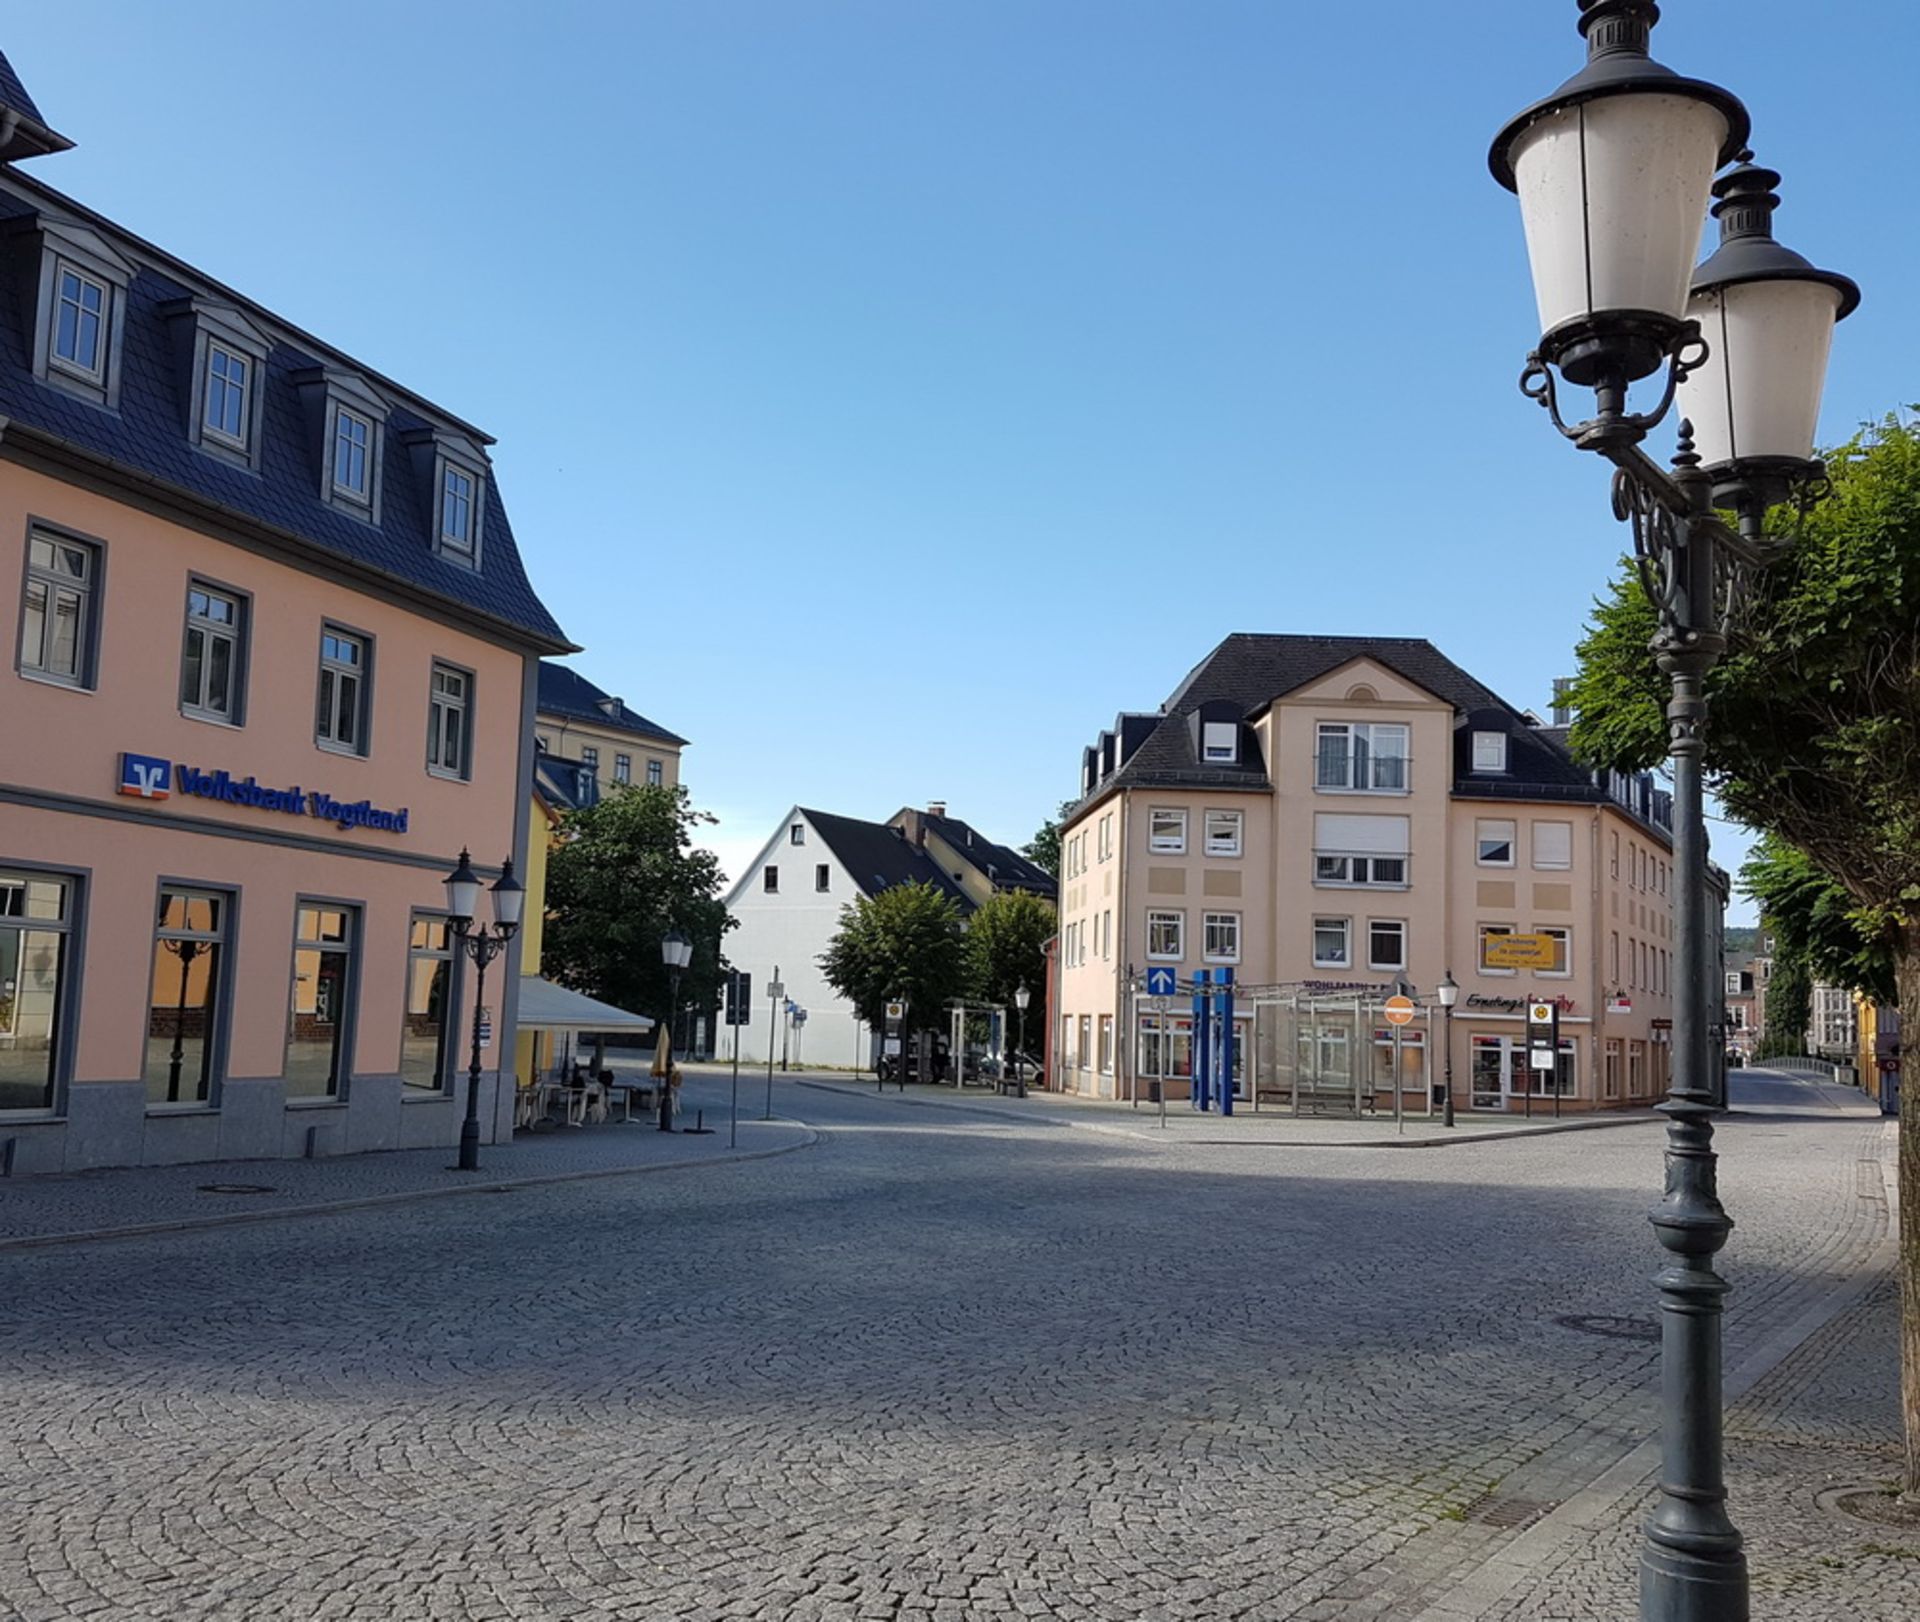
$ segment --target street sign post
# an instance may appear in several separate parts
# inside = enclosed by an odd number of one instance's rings
[[[1146,989],[1149,996],[1156,998],[1171,998],[1177,993],[1177,971],[1170,966],[1154,966],[1146,970]]]
[[[1411,997],[1402,994],[1389,997],[1383,1005],[1383,1014],[1388,1023],[1397,1027],[1402,1027],[1410,1023],[1416,1016],[1416,1005]]]
[[[1527,1065],[1525,1114],[1530,1118],[1534,1073],[1545,1072],[1553,1095],[1555,1116],[1560,1115],[1560,1098],[1557,1075],[1559,1046],[1558,1035],[1559,1006],[1553,1002],[1534,1000],[1529,1003],[1527,1014]]]
[[[785,996],[785,990],[780,978],[780,969],[776,964],[772,978],[767,985],[767,993],[770,999],[769,1018],[769,1044],[768,1051],[766,1101],[763,1119],[770,1120],[773,1091],[773,1049],[779,1009]]]

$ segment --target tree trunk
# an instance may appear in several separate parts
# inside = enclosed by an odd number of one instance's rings
[[[1905,1460],[1902,1481],[1903,1499],[1920,1504],[1920,930],[1905,929],[1895,964],[1900,1007],[1901,1084],[1898,1150],[1899,1250],[1897,1263],[1902,1285],[1901,1386],[1905,1436]]]

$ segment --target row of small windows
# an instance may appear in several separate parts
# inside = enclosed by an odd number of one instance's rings
[[[21,672],[83,690],[94,690],[97,674],[101,549],[93,544],[36,530],[30,535],[18,658]],[[179,696],[183,714],[231,726],[244,726],[250,601],[245,595],[190,576],[186,593]],[[357,756],[367,753],[371,690],[372,638],[329,623],[321,629],[314,738],[320,747]],[[435,660],[430,673],[427,765],[435,774],[465,779],[471,775],[473,679],[469,671]]]
[[[780,893],[780,868],[773,863],[763,868],[763,894],[773,895]],[[814,893],[831,893],[831,865],[823,863],[814,866]]]
[[[169,886],[160,892],[153,940],[149,1004],[145,1018],[143,1077],[149,1107],[202,1106],[216,1102],[227,1032],[235,942],[233,896],[227,891]],[[5,986],[6,1041],[0,1044],[0,1112],[51,1110],[65,1042],[78,1025],[66,1003],[79,990],[71,954],[82,880],[61,874],[0,870],[0,986]],[[283,1071],[287,1097],[336,1098],[345,1088],[354,1016],[362,914],[352,905],[303,901],[297,905]],[[454,939],[444,916],[416,913],[409,922],[399,1076],[407,1089],[444,1092],[452,1083]]]
[[[199,449],[249,468],[257,468],[262,418],[260,393],[270,338],[239,312],[195,298],[165,308],[170,320],[192,319],[194,334],[191,362],[194,385],[190,438]],[[44,354],[43,376],[110,408],[117,406],[118,372],[115,353],[124,316],[129,265],[107,275],[110,251],[97,275],[70,258],[52,257],[50,332]],[[385,406],[358,380],[324,367],[296,375],[295,382],[314,409],[324,471],[319,494],[328,504],[374,523],[380,522],[380,468]],[[455,436],[424,430],[404,436],[428,481],[436,550],[464,564],[478,564],[484,479],[477,450]]]

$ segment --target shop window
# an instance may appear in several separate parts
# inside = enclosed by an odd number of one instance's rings
[[[148,1104],[205,1104],[213,1097],[223,1006],[226,933],[231,909],[230,896],[217,892],[167,888],[161,892],[153,957],[144,1068]]]
[[[298,907],[293,979],[285,1069],[285,1090],[289,1099],[337,1097],[343,1092],[350,1062],[348,1044],[353,1011],[354,965],[358,916],[352,908],[307,902]]]
[[[56,1081],[65,1058],[62,1048],[74,882],[62,877],[0,869],[0,1111],[46,1111],[54,1106]]]
[[[444,1091],[449,1084],[454,1030],[453,980],[457,943],[445,916],[415,914],[410,923],[405,1010],[400,1070],[404,1087],[433,1092]]]

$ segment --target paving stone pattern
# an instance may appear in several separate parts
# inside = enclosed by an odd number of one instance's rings
[[[1555,1469],[1586,1480],[1648,1429],[1654,1347],[1564,1329],[1558,1315],[1650,1317],[1660,1129],[1648,1126],[1421,1152],[1141,1145],[1113,1137],[820,1092],[804,1108],[822,1140],[781,1158],[246,1226],[0,1254],[0,1502],[0,1616],[14,1622],[234,1619],[965,1619],[1319,1619],[1406,1614],[1487,1541],[1517,1534],[1484,1518],[1501,1497],[1537,1499]],[[1886,1223],[1857,1178],[1878,1124],[1729,1122],[1722,1188],[1737,1217],[1729,1340],[1734,1356],[1854,1267]],[[1772,1582],[1785,1556],[1756,1535],[1755,1566]]]

